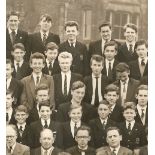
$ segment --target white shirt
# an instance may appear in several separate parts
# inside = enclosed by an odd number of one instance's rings
[[[41,149],[41,155],[45,155],[43,154],[47,151],[47,155],[51,155],[54,149],[53,145],[52,148],[51,146],[48,150],[45,150],[42,146]]]
[[[112,112],[116,105],[116,104],[112,105],[110,108],[111,112]]]
[[[11,30],[9,27],[8,30],[9,34],[13,33],[11,32],[14,31],[15,31],[15,34],[17,34],[17,28],[16,30]]]
[[[33,71],[32,75],[36,86],[37,84],[37,78],[39,75],[39,84],[41,79],[42,73],[42,72],[38,74],[35,74]]]
[[[71,119],[70,123],[71,131],[73,137],[74,137],[74,133],[75,121],[74,123]],[[81,121],[80,121],[76,123],[76,126],[77,128],[81,126]]]
[[[47,39],[49,32],[48,30],[46,33],[45,33],[41,31],[40,30],[41,36],[41,38],[43,42],[44,34],[46,34],[46,39]]]
[[[56,60],[52,60],[52,62],[48,62],[50,61],[47,59],[46,59],[47,66],[49,69],[50,64],[51,64],[53,68],[54,61]]]
[[[16,70],[17,72],[17,63],[19,63],[19,67],[21,67],[24,61],[25,60],[23,60],[19,62],[18,62],[14,60],[15,71]]]
[[[69,45],[71,46],[72,43],[75,48],[76,45],[76,40],[72,41],[72,42],[68,40]]]
[[[129,123],[131,123],[131,130],[132,130],[135,123],[135,120],[134,120],[130,122],[127,121],[126,122],[126,127],[128,130]]]
[[[129,78],[128,78],[125,83],[125,92],[123,92],[124,88],[124,81],[123,83],[120,79],[121,91],[121,97],[124,99],[126,99],[127,90],[128,86]]]
[[[92,81],[93,91],[91,103],[92,105],[96,104],[94,103],[95,101],[95,96],[96,82],[96,75],[95,77],[92,73]],[[103,100],[102,94],[101,91],[101,75],[102,77],[101,73],[98,78],[98,90],[99,102]]]
[[[22,124],[18,124],[17,122],[17,126],[19,130],[21,125],[22,127],[23,132],[25,130],[26,122]]]
[[[107,60],[106,58],[105,60],[105,65],[107,73],[107,77],[108,75],[109,63],[110,62],[111,64],[111,71],[113,68],[114,60],[116,59],[110,60],[112,61]]]
[[[13,110],[11,107],[10,109],[6,110],[6,113],[8,113],[8,122],[9,122],[12,116]]]
[[[71,73],[71,71],[70,71],[66,73],[61,72],[62,80],[62,92],[64,95],[64,86],[65,74],[67,77],[67,95],[69,93],[70,87]]]
[[[143,125],[145,125],[146,113],[147,105],[143,107],[141,107],[138,103],[137,105],[137,109],[140,116],[142,115],[142,108],[144,111],[144,116],[142,121]]]
[[[14,149],[16,145],[16,141],[11,147],[12,147],[11,152],[12,155],[13,153]],[[10,149],[9,146],[8,149]]]
[[[117,155],[120,148],[120,144],[119,146],[115,148],[110,147],[111,152],[113,152],[114,148],[115,149],[115,154]]]
[[[44,121],[41,117],[41,122],[42,126],[45,126],[45,120]],[[47,122],[48,128],[50,124],[50,119],[48,119],[49,120],[46,120]]]
[[[126,44],[129,51],[130,47],[131,43],[132,45],[132,49],[133,53],[134,51],[135,42],[130,43],[126,42]]]
[[[106,126],[107,123],[107,119],[109,118],[103,119],[100,118],[101,123],[103,124],[103,122]]]
[[[9,88],[12,78],[12,77],[8,79],[5,80],[7,80],[6,82],[7,90]]]

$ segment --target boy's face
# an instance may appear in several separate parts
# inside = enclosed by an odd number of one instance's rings
[[[111,40],[111,36],[112,32],[109,26],[103,26],[105,27],[101,27],[100,34],[103,40],[107,41]]]
[[[114,58],[117,53],[116,49],[115,51],[115,46],[107,46],[105,50],[104,51],[105,58],[110,61],[114,59]]]
[[[108,106],[109,105],[100,104],[98,108],[98,113],[100,118],[102,119],[106,119],[108,116],[110,112],[110,110]]]
[[[49,61],[51,62],[51,61],[56,59],[58,55],[58,50],[56,49],[50,50],[52,49],[48,49],[45,53],[46,56]]]
[[[37,93],[36,98],[37,102],[41,103],[40,102],[50,99],[49,98],[49,93],[48,95],[49,90],[39,90]]]
[[[79,88],[71,91],[72,98],[75,102],[80,103],[81,103],[84,97],[85,93],[85,88],[83,87],[84,88]]]
[[[103,62],[97,62],[96,60],[92,60],[91,67],[92,71],[95,76],[99,76],[100,75],[103,68]]]
[[[125,33],[124,31],[124,35],[126,39],[126,41],[131,42],[135,41],[136,39],[137,34],[135,30],[131,28],[127,27]]]
[[[40,29],[44,32],[45,32],[49,31],[52,25],[52,22],[51,21],[47,21],[45,17],[40,21]]]
[[[117,78],[123,82],[127,82],[126,81],[129,77],[130,72],[126,71],[122,72],[117,72]]]
[[[24,57],[25,53],[26,52],[22,50],[17,48],[18,49],[15,49],[12,53],[12,54],[14,58],[14,60],[16,60],[18,62],[22,61]]]
[[[17,122],[17,123],[21,124],[25,123],[27,118],[28,118],[28,114],[22,111],[17,111],[15,114],[15,118]]]
[[[136,114],[135,110],[131,109],[126,109],[123,113],[123,115],[126,121],[127,120],[129,122],[133,121],[135,116],[136,116]]]
[[[67,39],[72,42],[72,41],[76,40],[76,36],[77,37],[79,33],[76,27],[77,26],[67,26],[65,31],[66,33]]]
[[[107,92],[104,96],[104,98],[108,101],[110,106],[114,105],[115,104],[116,104],[117,99],[118,101],[119,95],[115,92],[117,91],[111,91]]]
[[[147,49],[145,45],[146,44],[137,46],[136,53],[137,51],[138,56],[142,59],[146,58],[147,56],[148,49]]]
[[[8,79],[12,77],[13,68],[11,68],[11,64],[6,64],[6,79]]]
[[[32,63],[31,61],[30,66],[33,70],[33,72],[37,74],[37,73],[41,73],[43,68],[44,68],[45,64],[44,66],[43,59],[32,59]]]
[[[70,69],[72,63],[71,59],[67,58],[61,58],[59,61],[59,65],[61,69],[61,71],[65,73],[71,70]]]
[[[138,104],[141,106],[146,106],[148,102],[148,90],[139,90],[138,94],[136,96],[137,101],[138,99]]]
[[[8,109],[12,107],[12,102],[13,104],[14,99],[11,94],[7,94],[6,97],[6,108]]]
[[[107,139],[106,137],[107,142],[111,148],[112,147],[115,148],[119,146],[120,144],[121,139],[122,141],[122,137],[117,130],[111,130],[107,132]]]
[[[87,147],[88,145],[89,140],[90,142],[91,136],[90,138],[89,134],[87,130],[79,130],[77,133],[76,137],[75,135],[75,140],[77,141],[78,145],[82,150],[83,147],[83,149]]]
[[[40,116],[43,120],[47,120],[51,118],[50,117],[52,113],[52,112],[50,108],[51,107],[45,106],[41,106],[41,109],[39,111]]]
[[[80,121],[82,116],[82,111],[80,107],[79,108],[73,109],[69,112],[69,116],[74,123],[75,121],[75,123]]]
[[[18,16],[14,15],[11,15],[8,20],[7,25],[11,30],[16,30],[17,29],[19,24],[19,20]]]

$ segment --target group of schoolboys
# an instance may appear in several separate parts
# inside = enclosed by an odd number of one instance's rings
[[[102,39],[89,44],[89,51],[83,43],[76,40],[79,33],[77,21],[70,21],[66,23],[65,29],[67,40],[60,44],[59,36],[54,34],[49,31],[52,25],[52,20],[50,16],[46,15],[42,16],[40,22],[40,32],[36,33],[30,35],[27,43],[23,42],[23,37],[18,40],[14,40],[11,30],[13,30],[20,18],[15,14],[8,16],[8,32],[10,36],[10,44],[12,44],[11,51],[7,50],[6,71],[6,118],[7,128],[6,132],[7,154],[12,153],[19,154],[18,150],[21,154],[44,155],[59,155],[67,153],[73,155],[103,155],[107,154],[118,155],[125,155],[140,154],[142,149],[147,149],[147,134],[145,131],[148,125],[148,112],[147,61],[147,43],[144,39],[136,42],[137,30],[135,24],[126,24],[124,35],[127,41],[122,45],[111,38],[112,29],[109,23],[102,24],[99,28]],[[11,20],[16,20],[14,26]],[[18,31],[17,30],[16,35],[17,38]]]

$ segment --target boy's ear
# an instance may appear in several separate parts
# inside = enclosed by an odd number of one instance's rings
[[[13,56],[13,52],[15,51],[11,51],[11,55]]]
[[[45,56],[47,52],[48,51],[44,51]]]

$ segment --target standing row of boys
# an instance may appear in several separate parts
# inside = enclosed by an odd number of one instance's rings
[[[7,125],[6,140],[6,146],[7,154],[30,155],[30,151],[32,155],[61,155],[65,154],[78,155],[130,155],[134,153],[137,155],[147,155],[148,100],[148,89],[147,85],[148,73],[147,50],[148,46],[146,40],[140,40],[136,41],[137,33],[137,27],[133,24],[126,24],[124,28],[125,43],[122,44],[111,38],[112,30],[111,25],[105,21],[99,28],[102,39],[89,43],[89,49],[82,43],[76,40],[79,33],[78,23],[74,21],[70,21],[65,24],[65,32],[67,40],[61,44],[58,35],[51,33],[50,30],[53,21],[49,15],[43,15],[40,19],[40,32],[29,35],[25,32],[18,29],[19,21],[19,15],[13,11],[8,17],[7,22],[7,31],[6,36],[7,42],[6,57],[7,55],[6,66],[6,121]]]

